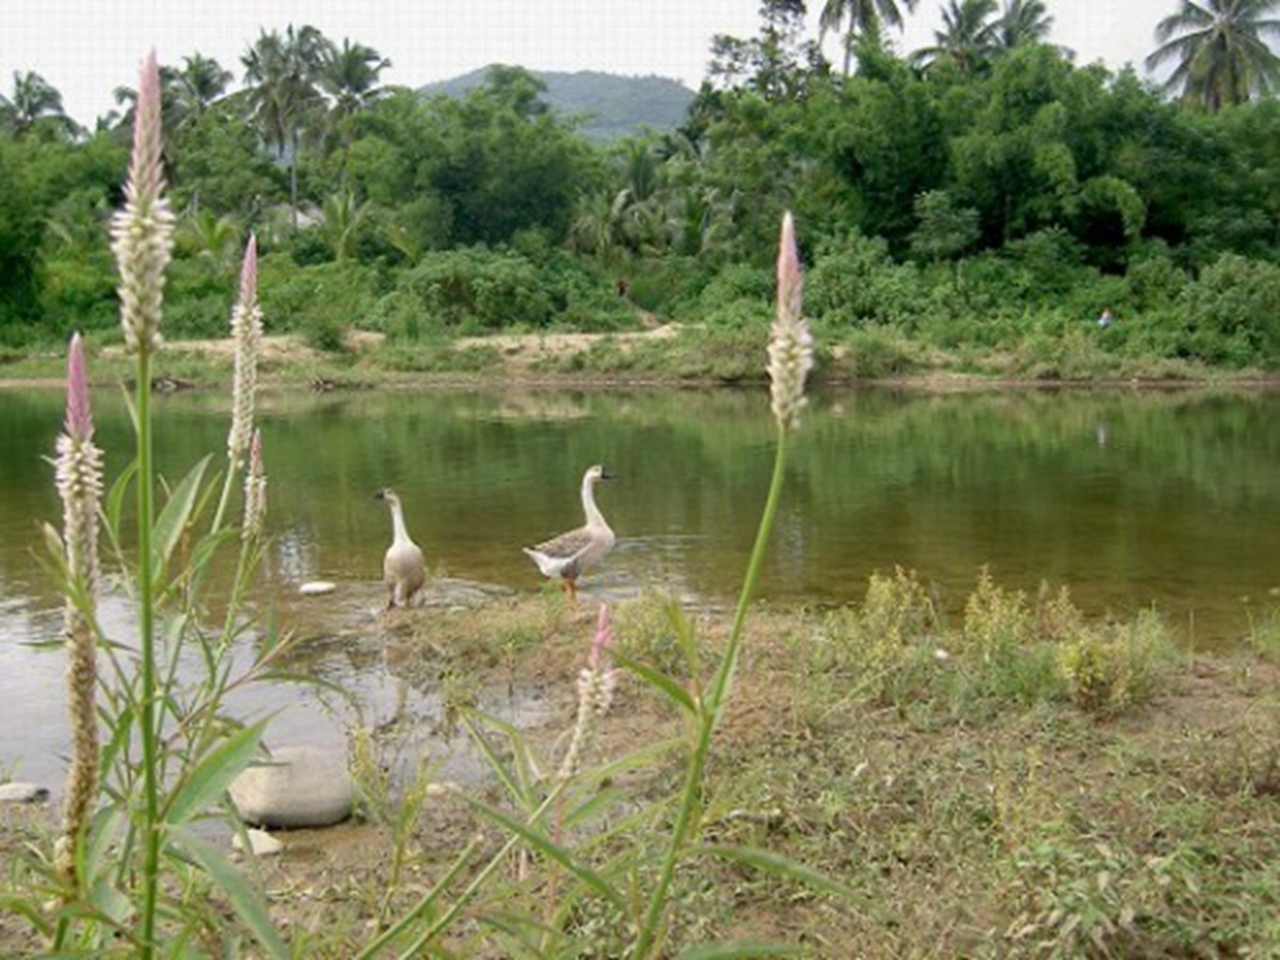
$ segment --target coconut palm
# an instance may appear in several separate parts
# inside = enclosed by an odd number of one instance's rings
[[[336,262],[342,263],[349,259],[353,251],[357,234],[370,211],[369,201],[360,202],[350,190],[343,190],[325,199],[321,210],[320,231]]]
[[[1267,96],[1280,84],[1280,58],[1268,47],[1268,38],[1280,37],[1279,0],[1182,0],[1179,9],[1156,26],[1155,39],[1160,45],[1145,61],[1149,71],[1173,60],[1177,64],[1165,84],[1165,90],[1180,94],[1183,101],[1216,112],[1224,107],[1246,102],[1253,96]]]
[[[852,54],[857,37],[872,34],[878,34],[882,23],[901,29],[903,22],[898,0],[825,0],[819,15],[819,43],[828,33],[843,34],[844,60],[844,74],[849,74]],[[909,13],[914,11],[918,0],[901,0],[901,4]],[[847,28],[842,29],[847,20]]]
[[[1005,51],[1030,43],[1042,42],[1048,37],[1055,18],[1048,14],[1044,0],[1007,0],[1004,9],[998,20],[993,24],[992,37],[996,46]]]
[[[217,60],[196,53],[183,58],[183,68],[173,74],[172,82],[184,117],[198,116],[223,95],[228,85],[234,78],[232,72],[223,68]]]
[[[263,31],[256,42],[242,57],[252,113],[265,140],[276,149],[279,156],[288,160],[290,172],[290,198],[293,228],[296,233],[298,220],[297,163],[301,140],[305,131],[315,128],[323,112],[323,101],[318,82],[322,64],[332,46],[317,28],[307,25],[297,29],[290,24],[284,33]]]
[[[30,71],[24,73],[13,71],[13,91],[11,97],[0,96],[0,125],[16,137],[22,136],[38,126],[45,127],[69,134],[77,129],[75,123],[64,114],[61,93],[37,73]]]
[[[383,96],[386,91],[380,84],[380,73],[391,66],[390,60],[382,57],[372,48],[345,38],[341,47],[331,46],[324,52],[318,77],[319,84],[331,101],[329,125],[340,137],[344,146],[349,147],[352,139],[351,122],[353,116]]]
[[[379,85],[381,72],[391,66],[391,61],[370,47],[344,38],[341,48],[330,45],[323,55],[318,78],[321,86],[333,101],[333,109],[341,115],[350,115],[374,102],[386,92]]]
[[[910,58],[917,65],[928,65],[944,59],[949,60],[963,73],[973,73],[988,61],[994,44],[995,23],[991,20],[997,9],[997,0],[951,0],[942,10],[943,29],[934,32],[935,45],[915,51]]]

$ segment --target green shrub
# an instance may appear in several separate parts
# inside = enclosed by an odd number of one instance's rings
[[[867,238],[855,232],[840,241],[831,241],[821,247],[806,282],[806,309],[829,326],[835,328],[857,326],[868,323],[897,324],[909,330],[929,308],[929,293],[915,264],[894,264],[884,240]]]
[[[532,263],[520,254],[491,252],[481,246],[430,254],[400,279],[399,288],[409,293],[417,305],[436,322],[459,332],[495,330],[510,326],[545,328],[554,316],[552,304]]]
[[[339,263],[331,262],[299,267],[288,255],[272,254],[260,259],[259,278],[259,295],[266,329],[271,332],[297,331],[319,343],[334,342],[335,330],[340,341],[342,331],[354,326],[363,326],[377,303],[379,279],[375,269],[353,262]]]
[[[1180,305],[1186,316],[1189,349],[1192,355],[1209,363],[1221,363],[1237,367],[1257,363],[1273,368],[1280,357],[1280,266],[1227,253],[1206,269],[1200,278],[1187,286]]]
[[[849,376],[868,379],[878,379],[904,375],[926,367],[927,361],[920,343],[907,337],[901,330],[892,326],[870,325],[852,330],[843,339],[836,354],[839,371]]]

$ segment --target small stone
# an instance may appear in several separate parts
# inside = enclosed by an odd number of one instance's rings
[[[265,831],[249,827],[246,831],[249,847],[255,857],[264,857],[277,855],[285,848],[283,843]],[[242,852],[244,846],[239,833],[232,837],[232,848]]]
[[[329,594],[336,590],[336,583],[328,581],[311,581],[302,584],[299,588],[299,592],[303,595],[310,596]]]
[[[354,789],[344,756],[337,752],[309,746],[277,748],[270,757],[247,768],[230,784],[229,793],[239,815],[247,823],[265,827],[288,828],[325,826],[340,822],[351,815],[354,799]]]
[[[48,801],[50,794],[48,789],[37,784],[26,782],[10,782],[0,786],[0,803],[10,803],[14,804],[29,803],[43,803]]]

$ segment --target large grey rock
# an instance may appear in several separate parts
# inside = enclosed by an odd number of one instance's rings
[[[275,749],[270,757],[246,769],[231,784],[229,792],[238,813],[245,822],[266,827],[287,828],[326,826],[345,820],[352,813],[354,790],[343,754],[316,747],[300,746]]]
[[[0,803],[44,803],[50,798],[49,790],[37,784],[25,782],[11,782],[0,785]]]

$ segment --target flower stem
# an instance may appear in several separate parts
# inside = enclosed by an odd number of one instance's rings
[[[136,394],[138,465],[137,508],[138,514],[138,592],[141,669],[140,732],[141,737],[145,808],[144,835],[143,899],[140,935],[142,957],[146,960],[154,956],[160,846],[159,797],[158,769],[159,759],[159,727],[156,709],[156,656],[154,630],[155,617],[152,560],[153,479],[152,474],[152,428],[150,408],[151,350],[145,342],[138,349]]]
[[[639,960],[649,956],[658,946],[658,931],[667,896],[682,849],[693,828],[700,802],[703,777],[714,733],[723,717],[739,655],[745,619],[758,578],[776,514],[785,471],[787,429],[781,426],[770,488],[737,606],[732,629],[723,659],[713,678],[708,692],[699,705],[698,739],[687,770],[680,806],[660,874],[639,930],[633,957]]]

